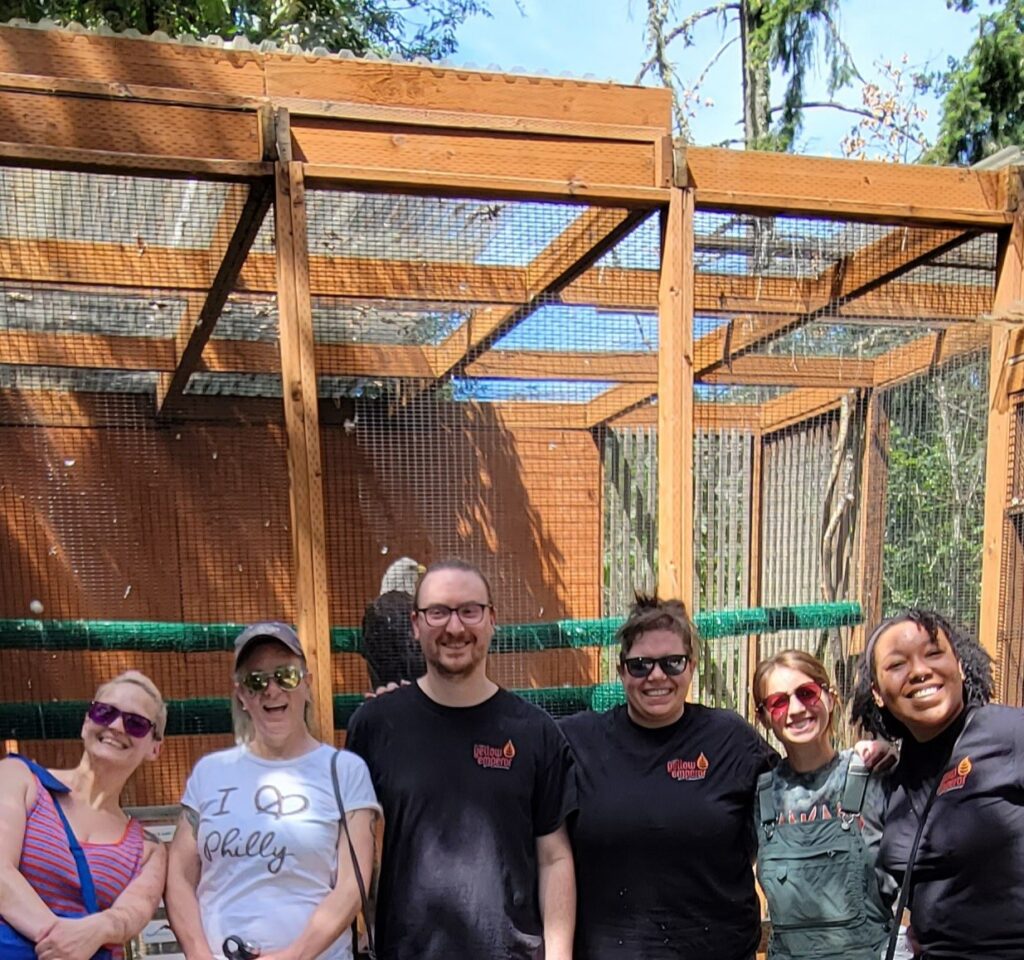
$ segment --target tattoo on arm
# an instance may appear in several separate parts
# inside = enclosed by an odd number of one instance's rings
[[[193,837],[197,837],[198,833],[198,826],[200,821],[200,817],[198,812],[189,807],[182,807],[182,817],[189,825],[192,831]]]

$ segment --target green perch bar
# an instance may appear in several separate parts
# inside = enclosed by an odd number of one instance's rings
[[[0,649],[185,652],[228,651],[243,625],[227,624],[210,625],[115,621],[0,620]],[[699,613],[695,619],[703,640],[791,630],[818,630],[861,623],[862,613],[859,603],[846,602]],[[607,619],[499,626],[491,650],[504,653],[614,645],[620,619]],[[86,705],[85,701],[55,702],[0,703],[0,737],[7,739],[70,739],[78,737]],[[604,710],[624,701],[621,684],[614,682],[591,686],[523,689],[515,692],[557,716],[589,709]],[[168,701],[168,735],[223,734],[232,730],[228,698],[197,698]],[[334,696],[334,724],[342,730],[363,699],[361,693]],[[331,637],[333,651],[359,652],[359,629],[334,628]]]
[[[235,636],[244,628],[245,624],[203,624],[138,621],[0,619],[0,649],[29,649],[49,651],[74,650],[197,653],[230,650]],[[859,624],[863,618],[859,602],[839,602],[697,613],[695,620],[700,635],[706,640],[735,636],[773,633],[785,630],[815,630]],[[582,620],[569,620],[530,624],[498,625],[492,645],[492,652],[507,653],[614,645],[621,618]],[[334,652],[359,653],[361,630],[350,627],[336,627],[331,629],[331,647]]]

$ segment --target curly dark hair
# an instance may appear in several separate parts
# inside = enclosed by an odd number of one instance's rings
[[[689,656],[695,659],[699,652],[699,639],[697,630],[682,601],[677,599],[661,600],[656,595],[649,595],[638,592],[635,595],[635,601],[626,620],[618,630],[616,636],[620,646],[620,659],[628,655],[637,638],[647,632],[657,630],[669,630],[680,637],[688,649]]]
[[[942,615],[934,611],[920,608],[910,608],[882,621],[868,637],[864,654],[858,663],[855,685],[851,702],[851,720],[872,734],[891,740],[909,737],[909,731],[889,710],[876,704],[871,690],[877,679],[874,660],[874,650],[876,642],[882,633],[892,626],[910,621],[925,631],[932,642],[938,642],[940,633],[947,637],[964,673],[964,703],[968,706],[985,704],[991,700],[993,686],[991,658],[977,640],[956,627]]]

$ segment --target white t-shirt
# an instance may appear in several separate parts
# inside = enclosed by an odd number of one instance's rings
[[[333,888],[337,876],[340,816],[330,774],[334,748],[323,744],[301,757],[281,761],[257,758],[244,745],[209,754],[198,761],[188,780],[182,803],[199,814],[197,845],[202,867],[197,893],[206,940],[215,957],[222,960],[224,938],[233,934],[258,945],[264,954],[286,947],[301,933],[314,910]],[[345,810],[380,809],[365,762],[353,754],[342,750],[336,766]],[[351,934],[348,930],[320,956],[320,960],[351,960]],[[341,862],[342,874],[353,870],[348,852]]]

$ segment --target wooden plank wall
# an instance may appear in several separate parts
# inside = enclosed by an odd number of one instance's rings
[[[269,618],[295,619],[288,486],[283,423],[237,422],[155,422],[149,398],[82,396],[78,413],[4,392],[0,405],[0,618],[31,617],[30,601],[40,600],[47,618],[232,622]],[[424,561],[460,553],[481,564],[493,581],[500,620],[520,622],[599,616],[600,456],[590,432],[531,428],[508,430],[467,407],[404,424],[364,407],[355,432],[338,423],[321,425],[331,624],[357,625],[389,562],[405,553]],[[102,680],[132,666],[150,674],[170,699],[229,695],[229,653],[127,653],[0,650],[0,699],[10,702],[89,698]],[[551,686],[597,682],[599,663],[591,650],[494,656],[494,674],[509,686]],[[185,775],[196,758],[230,737],[171,737],[160,764],[136,777],[129,802],[143,804],[176,802]],[[332,656],[333,692],[356,692],[367,689],[366,665],[354,654]],[[75,745],[57,742],[21,744],[44,762],[59,764],[74,754]]]

